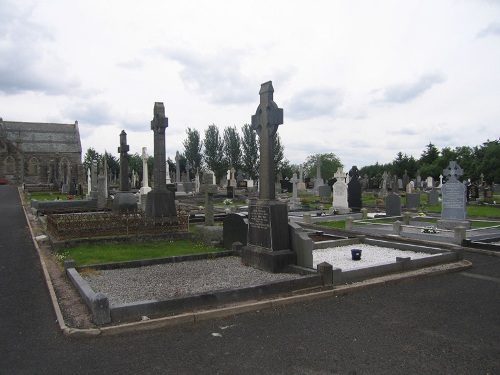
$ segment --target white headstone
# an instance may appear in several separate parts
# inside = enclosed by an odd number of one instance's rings
[[[333,186],[333,193],[332,191],[333,199],[331,211],[335,210],[339,212],[337,213],[344,214],[350,212],[348,204],[348,186],[346,180],[348,174],[342,171],[344,170],[340,166],[334,176],[337,180]]]

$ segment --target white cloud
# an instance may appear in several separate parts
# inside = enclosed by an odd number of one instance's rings
[[[411,101],[422,95],[429,90],[435,85],[446,81],[442,73],[433,73],[431,74],[427,74],[420,77],[415,81],[410,83],[402,83],[389,86],[381,90],[381,98],[377,99],[378,102],[393,103],[406,103]]]
[[[399,151],[418,157],[430,141],[439,148],[481,144],[487,139],[498,139],[500,71],[500,46],[497,42],[500,7],[488,2],[436,2],[432,8],[420,1],[319,0],[311,7],[302,2],[256,0],[243,4],[222,0],[212,3],[197,1],[181,2],[152,0],[148,3],[122,0],[119,6],[98,0],[55,0],[7,1],[0,2],[0,117],[17,121],[79,122],[83,149],[116,150],[121,129],[128,133],[131,152],[139,152],[144,145],[151,150],[153,137],[150,127],[154,102],[164,101],[169,122],[166,138],[168,156],[182,150],[186,126],[199,130],[202,135],[209,124],[240,127],[249,121],[258,105],[260,84],[272,79],[275,91],[274,100],[284,111],[284,125],[278,129],[285,148],[285,156],[294,164],[302,163],[310,154],[334,152],[347,167],[391,162]]]
[[[491,36],[500,36],[500,23],[490,23],[490,24],[478,33],[477,37],[480,38]]]

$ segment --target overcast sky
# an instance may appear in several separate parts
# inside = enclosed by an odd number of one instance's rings
[[[346,168],[391,162],[399,151],[419,158],[429,141],[438,147],[475,146],[500,137],[500,0],[358,1],[314,0],[191,1],[15,0],[0,0],[0,117],[8,121],[79,123],[83,152],[92,146],[99,152],[106,150],[118,156],[119,134],[123,128],[127,133],[131,153],[140,153],[143,145],[153,154],[153,133],[150,129],[154,102],[164,102],[169,123],[166,133],[166,153],[173,159],[177,150],[182,151],[187,127],[198,129],[203,137],[208,125],[217,124],[222,134],[224,127],[248,124],[259,103],[260,84],[271,80],[275,89],[274,100],[284,111],[284,123],[278,130],[285,148],[285,157],[295,164],[303,163],[308,155],[334,152]]]

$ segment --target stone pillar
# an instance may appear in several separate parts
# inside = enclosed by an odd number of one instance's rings
[[[168,119],[165,115],[165,108],[163,103],[159,102],[155,102],[154,107],[154,116],[151,122],[151,129],[154,135],[154,165],[153,172],[155,184],[155,188],[147,194],[146,217],[177,217],[174,192],[168,191],[166,183],[166,165],[165,142],[165,130],[168,126]]]
[[[148,148],[144,147],[142,149],[142,153],[141,157],[143,164],[143,172],[142,187],[140,188],[140,192],[141,196],[146,194],[150,192],[151,190],[148,183],[149,178],[148,173],[148,165],[147,163],[149,155],[147,153],[147,149]]]
[[[283,123],[283,109],[279,108],[273,100],[274,89],[271,81],[262,84],[259,92],[260,102],[255,114],[251,119],[251,129],[256,131],[260,139],[259,199],[251,201],[249,205],[249,217],[248,244],[242,251],[242,259],[253,267],[272,272],[282,272],[286,266],[296,261],[295,254],[290,249],[290,243],[288,223],[288,212],[286,203],[275,201],[275,185],[274,148],[276,133],[279,125]]]
[[[201,186],[201,190],[205,195],[205,226],[214,226],[214,196],[217,192],[217,186],[211,183],[213,179],[211,173],[206,173],[203,177],[203,185]]]
[[[118,151],[120,154],[120,191],[116,193],[113,202],[113,211],[121,213],[132,212],[137,211],[137,201],[135,195],[130,192],[130,187],[128,175],[129,171],[128,158],[129,145],[127,145],[127,135],[123,129],[120,135],[120,144]]]

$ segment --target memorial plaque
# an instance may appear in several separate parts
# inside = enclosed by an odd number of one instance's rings
[[[271,222],[270,207],[262,205],[249,205],[249,218],[248,223],[249,227],[248,236],[248,244],[260,247],[267,248],[272,248],[272,241]]]
[[[441,218],[445,220],[466,220],[466,187],[461,183],[449,183],[444,184],[442,188],[442,213]]]

